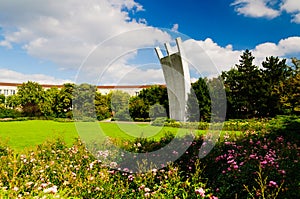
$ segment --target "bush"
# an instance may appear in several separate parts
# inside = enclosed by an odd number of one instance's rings
[[[153,121],[152,121],[151,125],[156,126],[163,126],[166,124],[164,123],[168,121],[168,118],[164,117],[159,117],[157,118]]]
[[[153,169],[146,173],[130,173],[126,168],[119,170],[111,169],[104,165],[87,151],[85,147],[78,139],[71,148],[67,147],[61,140],[52,140],[38,146],[35,150],[17,154],[10,150],[6,154],[2,154],[0,161],[0,197],[5,198],[86,198],[149,198],[171,198],[175,197],[182,198],[213,198],[211,190],[206,185],[206,179],[202,179],[202,167],[198,160],[195,164],[196,171],[187,178],[176,165],[169,165],[162,169]],[[135,141],[143,142],[147,145],[145,140],[140,139]]]
[[[0,108],[0,118],[16,118],[21,116],[21,113],[19,111],[12,109],[1,107]]]

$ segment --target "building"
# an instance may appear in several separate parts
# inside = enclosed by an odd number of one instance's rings
[[[107,94],[112,91],[118,90],[129,93],[132,96],[137,95],[141,90],[147,88],[149,88],[153,85],[118,85],[114,86],[113,85],[109,86],[97,86],[97,90],[102,94]],[[17,87],[21,85],[21,83],[12,83],[0,82],[0,94],[4,94],[6,96],[13,95],[17,93]],[[57,85],[45,84],[41,84],[41,85],[44,89],[48,89],[52,87],[55,87],[60,88],[64,85]]]

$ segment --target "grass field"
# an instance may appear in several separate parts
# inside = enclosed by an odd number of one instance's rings
[[[49,139],[63,138],[65,142],[70,146],[78,136],[80,134],[80,137],[93,137],[90,132],[93,132],[94,126],[96,125],[100,127],[99,129],[106,133],[104,134],[110,137],[131,140],[137,137],[144,137],[149,138],[158,139],[163,136],[167,132],[171,132],[175,134],[181,135],[189,132],[190,130],[186,129],[182,129],[167,127],[161,127],[151,126],[148,124],[117,123],[109,123],[105,122],[93,123],[85,122],[80,124],[72,122],[58,122],[47,120],[31,120],[27,121],[0,122],[0,140],[11,147],[11,148],[16,150],[21,151],[27,148],[33,147],[44,142]],[[78,128],[82,129],[79,134],[78,133]],[[203,133],[206,131],[198,131],[198,133]]]

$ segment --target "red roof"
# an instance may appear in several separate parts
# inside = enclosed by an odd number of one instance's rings
[[[98,89],[126,89],[139,88],[143,89],[144,88],[148,88],[154,85],[108,85],[106,86],[97,86]],[[22,85],[22,83],[14,83],[0,82],[0,86],[17,86],[15,87]],[[46,88],[56,87],[60,88],[64,85],[59,85],[45,84],[41,84],[42,87],[48,87]],[[166,86],[164,85],[158,85],[161,86]]]

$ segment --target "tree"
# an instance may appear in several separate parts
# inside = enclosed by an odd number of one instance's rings
[[[300,115],[300,60],[296,59],[297,58],[292,58],[292,62],[295,66],[291,67],[292,69],[290,77],[287,78],[285,82],[281,82],[281,90],[278,89],[281,94],[280,101],[286,112],[284,113],[291,114],[295,114]]]
[[[42,114],[40,108],[39,104],[42,100],[43,90],[41,85],[35,82],[28,81],[28,82],[21,84],[23,85],[18,86],[18,90],[17,95],[19,97],[20,103],[22,107],[23,113],[27,116],[39,116]]]
[[[261,62],[263,67],[261,70],[262,76],[262,88],[264,92],[262,92],[261,107],[260,113],[263,113],[262,116],[266,116],[273,117],[277,115],[277,114],[281,114],[283,113],[283,109],[281,101],[281,91],[284,89],[280,87],[285,84],[283,83],[290,77],[292,73],[292,69],[286,64],[286,60],[284,59],[281,60],[277,57],[276,57],[270,56],[272,57],[267,57],[265,61]]]
[[[97,90],[96,86],[84,83],[85,84],[75,85],[73,95],[73,114],[75,118],[75,119],[79,119],[79,120],[87,118],[94,119],[96,118],[95,110],[95,106],[94,102],[95,98],[95,94]]]
[[[97,117],[98,120],[102,120],[108,118],[110,118],[112,116],[111,103],[111,95],[107,94],[108,95],[103,95],[99,92],[96,92],[95,97],[95,109]]]
[[[63,85],[63,86],[59,91],[57,102],[56,113],[56,117],[64,118],[69,117],[71,117],[72,107],[72,101],[75,84],[67,83]]]
[[[114,119],[119,120],[127,120],[125,121],[131,120],[131,118],[129,112],[129,104],[130,96],[128,93],[118,90],[110,93],[111,97],[111,108]]]
[[[262,75],[258,67],[253,64],[254,58],[249,50],[247,50],[241,55],[241,59],[239,60],[239,64],[236,64],[235,67],[226,72],[222,72],[222,77],[224,80],[225,87],[227,99],[228,104],[227,105],[229,111],[227,115],[228,118],[248,118],[257,116],[262,113],[259,112],[261,102],[260,102],[262,90]]]
[[[0,104],[6,105],[5,104],[5,95],[4,94],[0,94]]]
[[[211,104],[208,86],[207,84],[209,79],[205,78],[201,78],[201,76],[196,82],[192,83],[192,91],[188,99],[188,105],[187,109],[188,113],[188,120],[191,121],[208,121],[210,118],[210,108]],[[196,96],[197,100],[193,97]],[[196,101],[198,105],[197,107],[196,105]],[[199,108],[199,111],[195,110]],[[193,94],[194,91],[194,95]]]
[[[148,118],[150,117],[149,112],[149,104],[145,103],[144,100],[143,100],[137,96],[133,97],[131,97],[129,104],[129,109],[130,115],[135,121],[138,118]]]
[[[132,109],[134,104],[133,103],[135,100],[136,104],[135,111],[132,111],[132,117],[134,118],[138,118],[143,115],[143,118],[148,118],[150,117],[149,113],[150,109],[150,107],[153,107],[152,110],[152,115],[156,117],[158,115],[166,115],[165,112],[166,112],[168,116],[169,112],[169,109],[167,89],[166,87],[158,85],[155,85],[148,88],[141,90],[136,99],[132,101]],[[138,114],[138,107],[140,107],[140,111]],[[153,111],[159,111],[159,113],[154,113]],[[158,108],[157,108],[158,104],[159,105],[163,106]],[[144,106],[147,108],[142,108],[142,106]],[[165,111],[162,110],[162,108],[163,107],[163,108]]]
[[[18,96],[16,95],[10,95],[6,97],[6,106],[10,108],[14,108],[13,109],[19,106],[20,104],[20,100]]]
[[[43,116],[48,117],[57,117],[57,111],[58,103],[59,91],[57,87],[53,87],[44,91],[43,90],[42,98],[39,104],[39,107]]]

